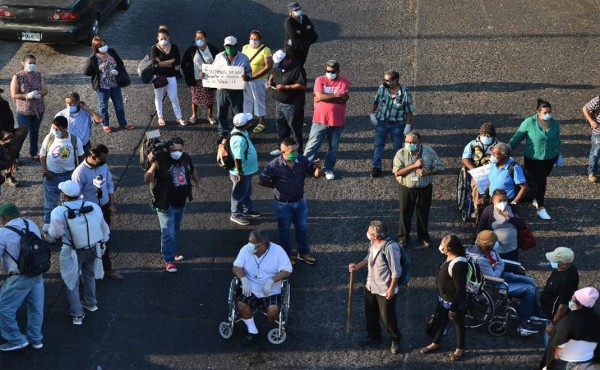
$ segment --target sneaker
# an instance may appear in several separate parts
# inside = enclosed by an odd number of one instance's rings
[[[269,154],[273,156],[279,156],[281,154],[281,150],[277,149],[274,150],[269,153]]]
[[[538,208],[538,203],[536,199],[535,198],[532,202],[532,204],[537,210]]]
[[[316,263],[316,259],[310,255],[308,254],[302,254],[298,253],[297,258],[298,259],[303,261],[311,265]]]
[[[381,338],[374,338],[369,336],[364,340],[362,340],[359,344],[364,347],[372,347],[380,345],[382,341]]]
[[[245,226],[250,224],[250,222],[244,218],[239,216],[233,215],[230,217],[230,221],[231,221],[240,225]]]
[[[325,176],[327,180],[333,180],[335,177],[334,173],[331,171],[325,171]]]
[[[22,343],[5,343],[1,345],[0,346],[0,351],[5,351],[3,352],[18,350],[26,347],[30,344],[26,341]]]
[[[371,172],[371,177],[376,178],[381,174],[382,170],[380,168],[376,168],[374,167]]]
[[[247,333],[247,335],[242,338],[241,343],[244,346],[251,346],[257,341],[258,337],[258,333],[256,334]]]
[[[392,341],[391,343],[390,352],[393,354],[398,354],[399,352],[399,345],[397,341]]]
[[[588,177],[589,182],[594,183],[598,182],[597,181],[597,177],[595,175],[591,174]]]
[[[545,220],[547,220],[551,219],[551,218],[545,209],[546,208],[539,208],[537,211],[537,215],[541,218]]]
[[[259,217],[263,214],[262,213],[254,210],[249,210],[251,211],[244,212],[244,217],[248,217],[255,218]]]
[[[417,247],[422,248],[427,248],[431,246],[431,242],[427,240],[422,240],[424,241],[419,242],[419,246]]]
[[[17,180],[12,176],[8,177],[6,177],[6,184],[12,187],[18,187],[19,185],[19,181]]]
[[[86,305],[82,303],[82,307],[89,311],[90,312],[94,312],[98,310],[98,307],[96,305],[92,306]]]
[[[532,326],[528,323],[522,323],[517,329],[518,333],[522,336],[529,336],[535,334],[539,332],[539,330]]]
[[[217,120],[211,117],[208,117],[207,120],[210,125],[215,125],[217,122]]]
[[[82,316],[74,316],[72,320],[73,325],[81,326],[84,318],[85,317],[85,313],[83,313]]]
[[[546,320],[546,318],[544,317],[533,315],[531,315],[529,319],[531,321],[541,322],[545,322]]]
[[[174,259],[176,260],[174,261],[182,261],[184,258],[184,256],[179,254],[176,254]]]
[[[177,269],[175,264],[173,263],[167,263],[166,265],[166,269],[169,273],[173,273],[177,272]]]
[[[178,121],[181,126],[185,126],[189,123],[188,122],[181,118],[179,119],[178,120]]]
[[[28,343],[35,349],[39,349],[43,348],[43,344],[42,341],[35,341]]]

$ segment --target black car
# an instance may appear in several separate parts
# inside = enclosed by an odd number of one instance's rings
[[[90,42],[93,37],[98,34],[100,23],[109,16],[115,8],[128,9],[132,0],[0,0],[0,39],[47,43],[75,43],[83,39]]]

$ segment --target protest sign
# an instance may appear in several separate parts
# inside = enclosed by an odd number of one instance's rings
[[[202,64],[202,71],[205,73],[202,81],[203,87],[212,88],[236,90],[244,90],[244,82],[241,76],[244,72],[244,67],[240,66],[216,65]]]
[[[483,166],[474,168],[471,170],[469,170],[469,173],[476,183],[478,188],[479,194],[483,194],[487,188],[489,183],[489,178],[490,164],[488,164]]]

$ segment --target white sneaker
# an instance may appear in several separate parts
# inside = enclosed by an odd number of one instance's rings
[[[279,156],[281,154],[281,150],[278,149],[271,151],[269,154],[273,156]]]
[[[73,326],[74,325],[81,326],[83,321],[84,316],[85,318],[85,314],[84,312],[82,316],[74,316],[72,319]]]
[[[541,218],[547,220],[551,219],[551,218],[545,209],[546,208],[539,208],[537,212],[537,215]]]
[[[532,202],[532,204],[537,210],[538,208],[538,203],[536,199],[535,198]]]
[[[331,171],[325,171],[325,176],[327,180],[333,180],[335,177],[334,173]]]

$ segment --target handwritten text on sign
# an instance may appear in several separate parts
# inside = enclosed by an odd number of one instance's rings
[[[223,66],[221,65],[215,66],[207,64],[202,64],[202,70],[205,74],[202,82],[204,87],[221,89],[242,90],[244,89],[244,82],[241,76],[244,72],[244,67],[240,66]]]

